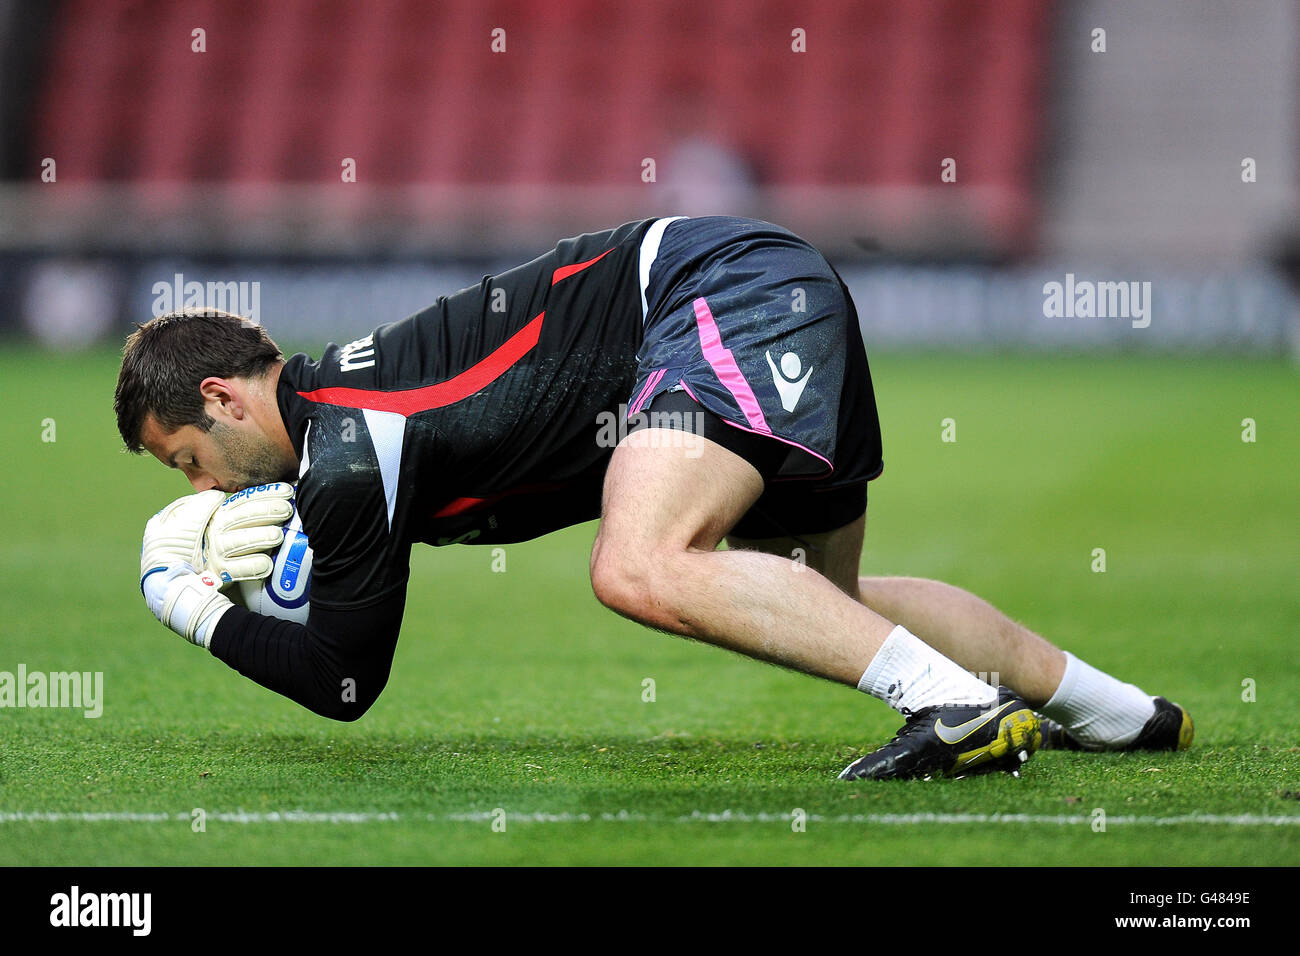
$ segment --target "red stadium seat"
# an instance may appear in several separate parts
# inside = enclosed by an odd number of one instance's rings
[[[189,3],[72,0],[62,5],[36,114],[33,168],[46,155],[57,157],[61,179],[239,183],[338,182],[343,157],[355,158],[360,179],[373,184],[635,184],[644,156],[664,156],[685,137],[705,136],[738,150],[764,183],[843,187],[936,186],[943,157],[957,159],[960,184],[994,187],[987,195],[1003,196],[983,212],[1002,229],[1022,229],[1035,192],[1033,153],[1041,127],[1046,15],[1037,0],[928,0],[924,3],[766,0],[680,0],[613,7],[597,0],[570,3],[383,0],[356,3],[291,0],[252,4],[231,0]],[[190,52],[190,29],[207,30],[207,53]],[[807,54],[791,51],[794,29],[806,31]],[[490,49],[494,28],[506,30],[506,53]]]

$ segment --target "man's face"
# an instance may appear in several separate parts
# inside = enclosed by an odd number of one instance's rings
[[[285,460],[282,451],[249,420],[228,424],[218,419],[207,433],[192,424],[168,433],[153,417],[148,416],[141,431],[141,443],[160,461],[183,472],[196,491],[215,489],[228,493],[270,482],[296,480],[297,463]]]

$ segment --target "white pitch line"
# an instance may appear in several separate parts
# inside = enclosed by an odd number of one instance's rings
[[[286,823],[367,823],[399,821],[403,817],[396,813],[338,812],[314,812],[295,810],[266,812],[205,812],[205,820],[241,824]],[[20,822],[156,822],[193,821],[193,813],[174,813],[89,812],[0,812],[0,824]]]
[[[265,812],[206,812],[205,820],[244,825],[286,823],[364,824],[389,822],[484,823],[499,819],[503,815],[492,810],[444,814],[414,814],[363,812],[319,812],[292,810]],[[807,814],[801,818],[810,823],[898,826],[962,825],[1016,825],[1083,826],[1093,824],[1092,815],[968,814],[917,813],[913,814],[867,814],[835,815]],[[743,811],[695,812],[688,815],[668,816],[627,811],[591,813],[506,812],[503,818],[514,823],[558,823],[621,822],[662,824],[719,823],[790,823],[794,818],[792,813],[751,813]],[[1105,825],[1169,826],[1176,825],[1212,825],[1236,827],[1277,827],[1300,826],[1300,815],[1214,814],[1187,814],[1174,816],[1106,815]],[[193,812],[0,812],[0,823],[142,823],[192,822]]]
[[[836,815],[806,814],[801,819],[811,823],[879,825],[953,825],[1016,824],[1065,826],[1091,825],[1094,817],[1079,815],[986,814],[951,814],[917,813],[913,814],[870,814]],[[673,817],[647,815],[627,812],[592,814],[550,813],[505,813],[507,820],[514,822],[568,823],[589,822],[710,823],[790,823],[794,818],[792,813],[755,813],[728,810],[720,812],[695,811],[691,814]],[[1104,818],[1107,825],[1176,825],[1199,824],[1237,826],[1300,826],[1300,815],[1269,816],[1248,814],[1230,815],[1204,814],[1189,814],[1169,817],[1124,815],[1109,815]],[[428,821],[489,822],[497,817],[494,813],[480,811],[442,816],[427,815]]]

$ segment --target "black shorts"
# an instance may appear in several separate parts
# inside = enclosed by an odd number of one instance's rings
[[[660,420],[702,421],[705,436],[753,463],[766,482],[765,492],[731,532],[745,538],[797,536],[833,530],[854,520],[865,511],[867,483],[883,471],[880,431],[868,363],[854,306],[844,283],[817,250],[794,234],[771,224],[726,216],[674,221],[666,227],[645,290],[647,306],[643,344],[638,353],[638,379],[628,406],[628,431],[650,424],[641,413],[658,411]],[[702,411],[702,418],[670,414]]]
[[[773,477],[786,457],[788,447],[768,437],[735,428],[699,404],[683,390],[663,392],[645,409],[629,418],[627,428],[629,434],[647,427],[670,427],[697,434],[726,448],[751,464],[764,479],[766,486],[761,496],[729,533],[741,538],[758,539],[801,536],[835,530],[855,520],[865,512],[867,503],[867,482],[831,487],[817,481],[774,481]]]

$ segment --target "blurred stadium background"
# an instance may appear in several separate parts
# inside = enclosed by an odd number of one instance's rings
[[[12,460],[0,505],[0,671],[102,673],[104,716],[35,705],[0,715],[0,864],[755,863],[1293,866],[1300,860],[1300,639],[1300,524],[1298,148],[1300,5],[1292,0],[892,0],[354,0],[0,0],[0,446]],[[403,637],[385,697],[357,724],[330,723],[251,683],[159,628],[139,600],[136,557],[146,516],[187,487],[179,474],[122,453],[110,406],[123,334],[171,301],[176,279],[201,285],[205,304],[254,311],[282,346],[316,354],[551,248],[559,238],[641,217],[720,212],[770,218],[818,243],[854,290],[880,401],[888,469],[873,489],[866,569],[940,578],[974,591],[1095,665],[1188,706],[1197,719],[1197,745],[1185,754],[1040,754],[1021,781],[988,778],[863,791],[833,779],[851,756],[898,730],[897,715],[854,692],[649,633],[599,607],[587,577],[591,525],[510,547],[508,576],[485,548],[415,548]],[[1047,317],[1043,285],[1066,278],[1152,283],[1152,320]],[[203,835],[191,830],[194,808],[227,815]],[[509,808],[510,836],[488,828],[493,808]],[[784,821],[794,807],[815,822],[797,835]],[[1073,908],[1071,931],[1107,908]],[[1108,836],[1091,828],[1097,808],[1113,814]],[[941,440],[941,423],[959,420],[961,443]]]
[[[1300,355],[1300,309],[1296,297],[1300,7],[1288,0],[1110,2],[805,0],[653,0],[646,2],[243,0],[11,0],[0,7],[0,335],[65,348],[118,341],[131,322],[158,312],[159,288],[184,281],[257,284],[259,317],[277,338],[316,351],[327,339],[354,336],[551,247],[558,238],[652,215],[739,213],[785,224],[820,245],[845,276],[858,302],[868,347],[1075,348]],[[1045,318],[1042,286],[1069,273],[1083,279],[1152,282],[1153,323],[1142,330],[1123,320]],[[945,160],[955,160],[955,183],[941,180]]]

